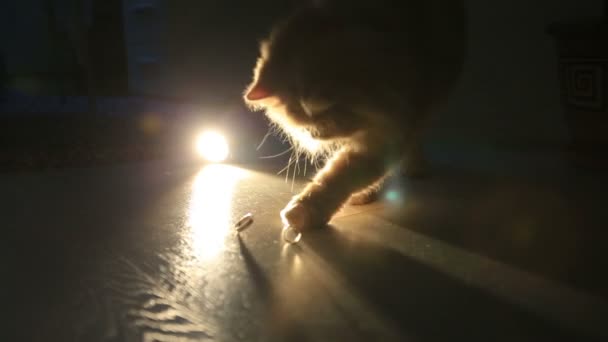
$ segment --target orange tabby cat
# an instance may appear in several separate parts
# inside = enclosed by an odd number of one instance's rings
[[[268,117],[288,135],[297,149],[306,150],[313,155],[329,150],[328,146],[339,146],[324,166],[302,192],[295,196],[281,213],[282,221],[299,230],[326,224],[347,200],[355,204],[365,203],[373,198],[384,178],[395,168],[403,163],[407,174],[420,172],[422,160],[419,142],[427,118],[445,101],[461,72],[465,48],[465,14],[463,0],[408,0],[352,1],[334,0],[302,8],[276,26],[268,38],[261,43],[261,53],[254,71],[254,79],[245,94],[245,101],[252,109],[264,109]]]

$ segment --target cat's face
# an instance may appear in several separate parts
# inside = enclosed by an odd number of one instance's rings
[[[444,101],[458,79],[463,61],[465,48],[466,18],[462,0],[389,0],[361,1],[331,0],[332,5],[303,9],[277,26],[266,41],[261,44],[260,55],[254,71],[254,78],[245,95],[245,101],[252,108],[265,110],[268,117],[292,137],[304,131],[310,136],[320,140],[356,141],[363,136],[372,136],[400,142],[404,136],[402,128],[416,130],[422,119]]]
[[[254,79],[247,89],[245,96],[245,101],[253,108],[261,108],[266,110],[270,118],[274,120],[281,120],[280,124],[290,124],[305,127],[313,125],[313,121],[311,116],[307,114],[305,107],[301,104],[299,100],[302,96],[302,91],[298,84],[298,73],[297,66],[293,65],[294,61],[285,53],[272,53],[276,50],[270,40],[266,40],[261,43],[260,54],[254,72]]]
[[[309,133],[314,139],[325,140],[345,138],[357,131],[356,122],[350,115],[348,107],[338,94],[338,87],[332,87],[335,76],[331,69],[331,61],[335,60],[336,51],[329,49],[319,49],[320,45],[329,43],[317,37],[315,31],[311,32],[310,18],[303,15],[302,20],[292,18],[287,25],[279,26],[268,39],[261,43],[260,54],[254,72],[254,77],[245,94],[245,102],[252,108],[265,110],[269,118],[280,126],[290,135],[294,129],[300,129]],[[323,25],[317,25],[321,30]]]

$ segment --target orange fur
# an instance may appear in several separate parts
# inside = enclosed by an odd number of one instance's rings
[[[445,100],[458,78],[463,63],[465,42],[465,18],[463,0],[392,0],[360,1],[328,0],[322,5],[304,8],[277,25],[268,38],[262,42],[258,59],[248,91],[263,89],[269,96],[245,98],[245,102],[253,109],[264,109],[270,120],[284,131],[299,152],[305,151],[313,157],[328,156],[328,162],[309,185],[288,204],[281,214],[285,223],[301,229],[327,223],[335,212],[355,193],[372,195],[379,189],[378,182],[404,159],[408,169],[418,171],[421,158],[419,154],[422,129],[431,113]]]

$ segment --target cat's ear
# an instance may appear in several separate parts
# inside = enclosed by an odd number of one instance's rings
[[[269,97],[272,95],[267,89],[262,86],[258,84],[257,84],[248,90],[245,96],[247,100],[252,101],[256,101],[264,99]]]

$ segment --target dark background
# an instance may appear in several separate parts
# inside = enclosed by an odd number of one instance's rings
[[[265,35],[274,20],[287,12],[296,1],[181,0],[177,1],[91,0],[20,0],[0,3],[0,70],[6,91],[3,100],[12,104],[2,106],[3,136],[1,143],[4,169],[18,164],[43,166],[53,162],[34,155],[43,147],[55,144],[64,146],[89,144],[100,149],[113,143],[124,148],[152,140],[157,142],[155,153],[148,147],[109,159],[131,159],[146,153],[157,157],[170,152],[157,147],[178,144],[172,151],[184,148],[189,133],[173,126],[195,127],[199,120],[219,120],[233,132],[245,130],[239,143],[247,145],[243,153],[265,134],[265,123],[260,113],[249,113],[242,103],[241,94],[250,77],[257,53],[257,40]],[[550,0],[490,2],[479,0],[468,0],[469,46],[464,76],[451,101],[434,126],[429,139],[433,143],[461,144],[483,148],[488,145],[522,146],[555,149],[564,146],[569,138],[560,101],[556,54],[553,39],[545,30],[549,24],[562,18],[601,15],[602,1],[554,1]],[[142,101],[163,101],[174,106],[169,109],[153,104],[116,105],[126,97],[136,97]],[[146,117],[152,122],[162,122],[153,138],[141,132]],[[15,148],[23,155],[32,155],[27,163],[14,156]],[[120,113],[121,119],[98,118],[115,112]],[[78,158],[59,153],[57,158]],[[141,116],[153,112],[156,117]]]
[[[73,309],[89,298],[88,275],[99,285],[97,272],[116,256],[132,256],[135,262],[153,266],[181,240],[191,196],[197,189],[191,169],[170,163],[133,164],[123,168],[105,168],[96,166],[155,159],[192,160],[194,138],[203,128],[218,127],[229,137],[237,161],[260,161],[259,156],[274,154],[288,148],[276,138],[255,150],[268,128],[263,115],[246,110],[241,98],[257,56],[257,40],[267,33],[273,21],[286,13],[295,1],[203,0],[17,0],[0,2],[0,178],[1,207],[6,209],[0,224],[9,235],[5,253],[11,279],[18,291],[5,291],[17,304],[15,311],[9,305],[9,322],[25,333],[62,341],[48,331],[71,333],[74,321],[92,320],[104,329],[105,319]],[[457,153],[467,154],[468,159],[444,164],[434,179],[408,182],[406,206],[360,221],[354,215],[342,222],[347,231],[333,230],[310,236],[311,250],[321,252],[321,259],[332,263],[322,269],[343,271],[347,284],[357,288],[390,316],[397,316],[405,329],[442,340],[452,331],[460,331],[462,336],[500,335],[503,331],[514,331],[516,336],[561,337],[561,330],[487,290],[502,289],[503,271],[514,267],[603,298],[596,301],[576,301],[592,297],[560,297],[540,285],[528,284],[515,277],[504,293],[547,314],[568,318],[569,324],[591,327],[605,336],[604,327],[606,212],[602,205],[606,187],[603,174],[578,173],[562,166],[560,152],[572,143],[572,131],[561,99],[556,46],[546,27],[560,19],[601,15],[604,1],[513,0],[509,1],[468,0],[469,48],[462,81],[427,138],[435,158],[458,159]],[[244,212],[255,212],[257,226],[247,242],[265,267],[276,260],[279,245],[271,245],[279,224],[277,213],[292,194],[282,179],[256,173],[233,198],[235,220]],[[411,249],[431,260],[447,259],[443,271],[373,241],[418,244],[406,239],[412,231],[434,244]],[[480,274],[466,274],[489,288],[479,289],[442,272],[467,270],[449,251],[457,256],[471,256]],[[357,243],[356,232],[402,232],[394,227],[382,231],[386,219],[402,228],[406,235],[366,236]],[[264,273],[243,248],[246,263],[264,284]],[[132,286],[131,268],[115,270],[126,287]],[[196,275],[167,274],[169,281],[189,283]],[[212,275],[219,293],[224,293],[224,281]],[[600,313],[587,318],[569,307]],[[515,151],[516,158],[503,158],[500,148]],[[287,164],[278,157],[278,165],[267,168],[275,172]],[[605,126],[605,110],[593,112]],[[487,267],[486,259],[499,262],[494,270]],[[456,167],[472,163],[474,172]],[[268,298],[253,295],[264,307]],[[526,177],[512,177],[522,168]],[[69,169],[58,172],[38,172],[58,168]],[[233,267],[221,274],[232,277]],[[192,301],[204,305],[204,296]],[[410,302],[430,305],[394,305]],[[250,286],[248,272],[242,281]],[[552,159],[557,150],[560,163]]]

